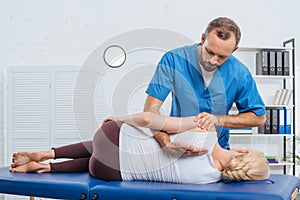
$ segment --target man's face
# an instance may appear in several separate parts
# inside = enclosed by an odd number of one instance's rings
[[[233,34],[229,39],[225,40],[218,38],[215,30],[212,30],[207,36],[206,38],[204,34],[202,34],[201,40],[202,46],[200,46],[198,51],[199,61],[200,63],[206,71],[212,71],[216,69],[222,65],[230,56],[237,48],[236,45],[236,40]]]

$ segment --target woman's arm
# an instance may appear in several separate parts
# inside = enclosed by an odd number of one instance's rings
[[[173,133],[177,133],[185,131],[190,129],[197,128],[198,124],[196,120],[194,122],[195,116],[182,118],[176,117],[172,117],[164,116],[150,112],[144,112],[140,113],[133,114],[125,117],[114,117],[112,116],[105,119],[102,124],[104,124],[109,121],[120,121],[132,125],[141,127],[145,127],[149,128],[153,130],[161,130],[166,131],[164,132],[160,132],[162,136],[168,138],[161,140],[165,143],[160,143],[160,140],[158,141],[161,146],[166,151],[172,155],[179,156],[195,156],[202,155],[208,152],[206,148],[193,147],[192,145],[179,142],[171,142],[170,137],[166,132]]]
[[[186,117],[174,117],[164,116],[150,112],[142,112],[123,117],[116,117],[115,119],[119,121],[127,123],[131,125],[142,127],[145,127],[156,130],[161,130],[170,133],[177,133],[185,131],[191,129],[196,128],[198,124],[198,122],[194,120],[196,116]]]

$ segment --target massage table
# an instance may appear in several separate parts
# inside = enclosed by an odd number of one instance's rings
[[[187,184],[177,184],[157,182],[137,181],[112,181],[108,182],[96,179],[90,176],[88,172],[68,173],[45,173],[41,174],[31,173],[10,173],[8,167],[0,167],[0,193],[29,196],[31,200],[35,197],[42,197],[59,199],[104,200],[111,200],[115,199],[130,200],[138,199],[147,200],[186,200],[212,199],[233,200],[254,200],[258,199],[271,200],[287,200],[296,198],[300,182],[297,177],[289,175],[284,175],[272,174],[268,180],[262,181],[222,182],[214,184],[197,185]]]

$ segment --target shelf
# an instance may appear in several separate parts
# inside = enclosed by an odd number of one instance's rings
[[[269,163],[269,166],[292,166],[295,164],[291,162],[280,162],[278,163]]]
[[[284,108],[288,106],[286,105],[273,105],[269,104],[264,106],[267,108]]]
[[[239,134],[235,133],[234,134],[230,134],[230,137],[292,137],[295,135],[293,134],[241,134],[243,133]]]
[[[267,79],[292,79],[295,77],[293,76],[281,76],[277,75],[279,76],[275,75],[274,76],[270,75],[253,75],[254,78]]]
[[[293,170],[293,175],[295,175],[295,162],[296,134],[297,130],[295,129],[296,125],[295,121],[296,105],[297,101],[295,98],[296,85],[295,84],[295,39],[293,38],[289,40],[283,41],[282,46],[274,45],[276,46],[242,46],[237,49],[236,56],[242,60],[249,69],[259,88],[263,98],[269,103],[265,107],[273,110],[278,109],[286,108],[291,110],[291,134],[262,134],[259,129],[255,128],[249,133],[236,131],[230,134],[233,144],[246,144],[250,146],[254,146],[263,151],[271,153],[273,150],[268,148],[269,144],[277,150],[273,152],[280,155],[279,150],[284,155],[291,152],[291,160],[277,163],[269,163],[270,167],[274,167],[279,166],[283,169],[283,173],[286,174],[289,167]],[[288,52],[288,54],[282,55],[281,60],[287,59],[289,62],[289,76],[279,75],[257,75],[257,68],[256,68],[258,61],[263,61],[258,59],[268,59],[270,56],[269,52],[263,55],[259,55],[263,58],[257,58],[257,53],[261,53],[263,50],[275,52]],[[279,89],[292,89],[291,102],[287,105],[273,105],[274,92]],[[272,113],[267,113],[270,121],[273,119]],[[260,143],[256,141],[263,141],[265,146],[260,147]],[[275,65],[277,59],[279,54],[275,53]],[[272,66],[274,65],[273,58],[272,56]],[[271,65],[268,61],[268,66]]]
[[[266,50],[264,49],[269,50],[285,50],[289,51],[294,49],[291,47],[239,47],[237,51],[257,51]]]
[[[264,106],[267,108],[292,108],[295,106],[293,105],[273,105],[269,104]]]

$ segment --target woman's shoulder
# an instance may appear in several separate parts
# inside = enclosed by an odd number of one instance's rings
[[[217,132],[198,132],[190,130],[188,131],[187,131],[174,135],[171,136],[171,140],[174,141],[184,142],[185,144],[189,144],[196,147],[207,148],[211,151],[209,152],[211,152],[214,146],[217,141]]]

